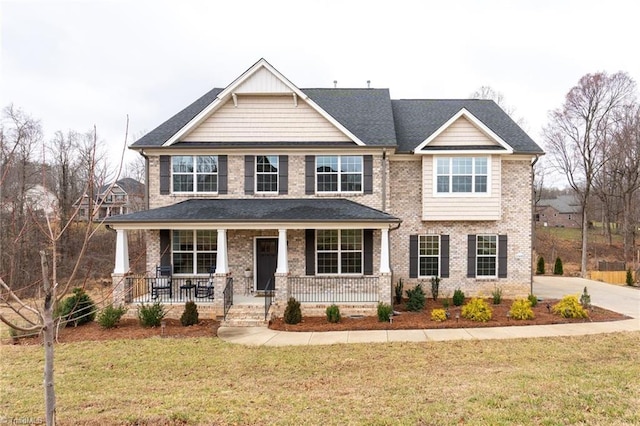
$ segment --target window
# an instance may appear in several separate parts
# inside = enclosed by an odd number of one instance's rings
[[[455,193],[488,193],[488,157],[441,157],[436,159],[436,190],[438,194]]]
[[[279,156],[256,156],[256,187],[255,191],[258,193],[278,193],[278,180],[279,160]]]
[[[497,275],[497,235],[476,235],[476,277],[496,277]]]
[[[419,235],[419,250],[418,254],[419,270],[419,276],[423,277],[426,276],[430,276],[434,277],[440,275],[440,237],[437,235]]]
[[[317,192],[362,192],[363,172],[363,156],[316,156],[316,172],[317,176],[316,180],[317,184],[316,188]]]
[[[171,156],[173,177],[173,192],[196,192],[209,193],[218,191],[218,160],[217,156]]]
[[[172,249],[174,273],[179,274],[204,274],[209,273],[210,266],[216,266],[217,242],[217,230],[173,230]]]
[[[317,269],[317,274],[361,274],[363,269],[363,235],[362,230],[317,230],[316,237]]]

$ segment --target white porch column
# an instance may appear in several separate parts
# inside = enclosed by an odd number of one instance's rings
[[[289,273],[288,264],[287,236],[287,229],[278,229],[278,255],[276,273]]]
[[[389,244],[389,229],[384,227],[381,231],[381,237],[380,260],[380,273],[390,273]]]
[[[216,269],[216,274],[224,274],[228,273],[228,259],[227,246],[226,229],[217,229],[217,246]]]
[[[115,230],[117,234],[116,241],[116,252],[115,265],[113,273],[116,274],[126,274],[129,270],[129,261],[128,244],[128,240],[126,230],[120,229]]]

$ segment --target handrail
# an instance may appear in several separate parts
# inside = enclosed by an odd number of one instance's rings
[[[226,320],[226,317],[230,308],[233,303],[233,277],[227,277],[225,288],[223,293],[224,307],[224,312],[223,319]]]
[[[264,316],[265,322],[267,319],[269,310],[272,304],[273,295],[273,291],[272,286],[273,278],[270,278],[265,287],[264,308]]]

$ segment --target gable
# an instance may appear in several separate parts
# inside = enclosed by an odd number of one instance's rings
[[[473,146],[494,146],[499,147],[498,143],[493,140],[475,126],[465,117],[461,116],[429,143],[429,146],[448,146],[452,147]]]

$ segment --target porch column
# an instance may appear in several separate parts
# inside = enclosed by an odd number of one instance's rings
[[[115,230],[117,234],[116,241],[116,252],[115,265],[113,273],[116,274],[126,274],[129,270],[129,265],[128,240],[126,230],[120,229]]]
[[[389,229],[384,227],[381,231],[381,238],[380,261],[380,273],[382,274],[386,273],[390,273],[389,246]]]
[[[278,229],[278,255],[276,273],[280,273],[285,274],[289,272],[288,266],[287,239],[287,229]]]
[[[215,274],[228,274],[228,259],[227,246],[226,229],[217,229],[217,244],[216,267]]]

